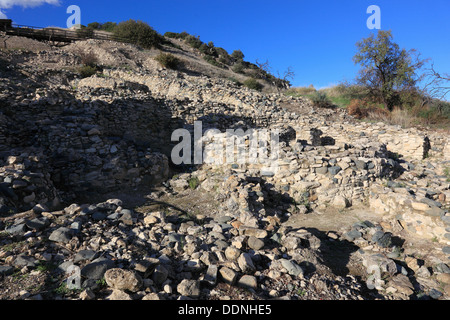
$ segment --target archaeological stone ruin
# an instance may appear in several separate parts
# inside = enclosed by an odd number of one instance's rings
[[[450,183],[447,176],[450,165],[450,137],[438,131],[358,121],[341,109],[318,109],[307,99],[250,90],[224,78],[166,69],[157,64],[151,54],[131,45],[95,40],[82,41],[59,48],[27,40],[32,49],[0,51],[0,58],[8,67],[0,69],[0,268],[1,299],[83,299],[136,300],[219,299],[225,297],[233,299],[447,299],[450,294],[449,268],[450,246]],[[280,144],[279,157],[263,163],[223,162],[220,154],[208,151],[203,155],[212,161],[203,164],[175,165],[172,160],[172,151],[179,141],[173,141],[172,134],[176,129],[185,129],[193,135],[195,122],[201,122],[203,135],[210,129],[219,130],[214,139],[226,138],[228,129],[278,130]],[[80,64],[79,50],[92,51],[103,68],[101,73],[81,79],[73,67]],[[80,287],[75,290],[67,288],[68,270],[79,270]],[[16,274],[30,274],[28,289],[13,281]],[[46,273],[51,273],[57,282],[40,286]],[[327,221],[326,229],[313,221]],[[358,212],[367,219],[350,218]],[[374,268],[383,276],[374,280]],[[242,292],[230,292],[234,287],[243,288]],[[210,142],[201,140],[206,151]]]

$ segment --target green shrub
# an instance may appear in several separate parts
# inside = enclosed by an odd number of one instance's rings
[[[225,65],[230,65],[230,59],[224,56],[220,56],[219,58],[219,62]]]
[[[216,53],[220,58],[219,61],[225,64],[230,65],[231,63],[231,57],[225,49],[220,47],[216,47],[214,48]]]
[[[216,48],[213,42],[211,40],[207,45],[208,49],[207,54],[217,58],[218,57],[220,56],[218,54]]]
[[[166,32],[164,35],[164,37],[175,39],[180,39],[185,40],[186,38],[190,36],[186,31],[184,31],[180,33],[172,32]]]
[[[316,107],[323,108],[329,108],[333,107],[333,103],[332,102],[328,97],[326,93],[318,91],[311,96],[311,100],[314,104]]]
[[[198,49],[202,46],[203,42],[200,40],[199,36],[196,37],[191,35],[187,35],[185,39],[188,44],[192,47],[196,49]]]
[[[190,37],[189,33],[188,33],[185,31],[182,32],[178,34],[179,39],[186,39],[189,35]]]
[[[145,22],[132,20],[128,20],[120,23],[114,28],[114,34],[118,39],[126,42],[133,43],[147,49],[154,48],[159,48],[162,43],[164,42],[164,38]]]
[[[229,57],[229,54],[228,53],[224,48],[220,47],[215,47],[216,51],[219,56],[224,56]]]
[[[247,88],[259,91],[261,91],[263,87],[264,86],[255,79],[253,78],[248,78],[248,79],[244,81],[244,86],[248,87]]]
[[[154,59],[160,63],[163,67],[175,70],[178,68],[181,62],[177,57],[171,54],[159,53]]]
[[[200,183],[198,178],[196,177],[194,177],[190,179],[189,178],[188,182],[190,189],[193,190],[197,189]]]
[[[241,74],[245,74],[244,69],[245,71],[245,67],[242,63],[238,63],[234,65],[232,69],[233,72]]]
[[[109,22],[101,23],[97,22],[93,22],[88,24],[87,28],[93,30],[105,31],[109,32],[113,32],[114,28],[116,27],[117,23],[113,22]]]
[[[164,37],[170,38],[177,39],[179,38],[179,34],[178,33],[170,32],[166,32],[164,35]]]
[[[242,61],[244,58],[245,57],[242,51],[240,50],[234,50],[232,54],[231,53],[231,57],[237,61]]]
[[[361,86],[356,85],[347,83],[341,83],[335,86],[320,90],[326,93],[328,97],[333,98],[338,97],[348,99],[349,102],[354,99],[365,100],[369,99],[369,93],[367,89]]]
[[[113,32],[115,28],[117,25],[117,23],[113,22],[108,22],[101,24],[100,30],[106,31],[109,32]]]
[[[79,68],[79,70],[78,70],[81,77],[81,78],[85,78],[90,77],[97,73],[97,68],[92,66],[85,65],[85,66]]]
[[[198,48],[200,52],[204,54],[208,54],[209,52],[209,48],[207,44],[203,43],[204,44],[201,44],[199,48]]]
[[[95,30],[100,30],[101,26],[101,23],[97,22],[91,22],[93,23],[89,23],[87,26],[87,28]]]
[[[93,36],[93,31],[102,31],[113,32],[114,28],[116,27],[117,23],[113,22],[108,22],[102,23],[96,22],[92,22],[87,25],[87,27],[83,26],[81,26],[81,31],[84,31],[92,34]]]
[[[225,66],[217,61],[214,57],[207,55],[206,55],[202,58],[206,61],[212,65],[213,65],[220,68],[225,68]]]
[[[450,119],[450,103],[448,102],[443,101],[439,100],[435,100],[431,103],[430,108],[434,110],[438,113],[438,115],[448,119]]]

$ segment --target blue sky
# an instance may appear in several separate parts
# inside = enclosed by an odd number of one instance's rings
[[[17,24],[37,26],[56,26],[65,27],[67,18],[66,8],[70,5],[77,5],[81,8],[83,25],[95,21],[102,22],[111,21],[118,22],[129,19],[142,20],[150,24],[154,29],[163,34],[167,31],[178,32],[186,31],[191,34],[200,35],[203,42],[213,41],[216,45],[224,48],[230,53],[237,48],[245,53],[245,60],[252,62],[269,60],[273,73],[282,73],[291,65],[297,77],[291,82],[296,86],[304,86],[312,84],[317,88],[324,87],[354,78],[358,69],[352,62],[356,42],[375,31],[367,29],[366,22],[370,15],[365,12],[370,5],[378,5],[381,10],[381,30],[392,30],[395,40],[402,48],[418,50],[424,58],[431,58],[437,70],[443,73],[450,73],[450,0],[390,0],[324,0],[320,1],[292,0],[240,0],[156,0],[152,1],[86,0],[0,0],[0,11]]]

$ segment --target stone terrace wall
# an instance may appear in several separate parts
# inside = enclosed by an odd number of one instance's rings
[[[168,70],[160,70],[154,74],[130,74],[124,71],[116,70],[110,70],[105,73],[105,78],[93,77],[79,81],[77,86],[90,88],[103,87],[112,89],[119,88],[126,83],[133,83],[147,87],[154,96],[171,100],[188,101],[192,103],[184,110],[179,110],[178,115],[185,119],[190,118],[196,120],[209,113],[228,115],[232,114],[253,119],[253,124],[258,124],[262,127],[278,124],[289,125],[296,129],[299,139],[307,139],[311,128],[319,128],[325,136],[329,136],[335,139],[337,144],[366,143],[367,139],[371,141],[378,141],[386,145],[388,150],[409,159],[422,160],[424,155],[424,139],[428,137],[431,144],[430,155],[440,155],[446,160],[450,160],[450,138],[438,133],[430,133],[413,128],[405,129],[380,123],[375,124],[342,119],[344,121],[323,121],[318,115],[316,110],[312,110],[308,102],[300,98],[283,97],[275,94],[261,94],[249,89],[233,86],[229,81],[204,77],[193,77]],[[284,103],[289,103],[296,105],[301,117],[297,114],[282,111],[279,106]],[[220,108],[206,112],[203,104],[217,104]],[[340,110],[330,112],[339,117]]]
[[[403,158],[410,160],[423,160],[426,149],[425,137],[430,140],[431,149],[429,151],[429,155],[442,157],[445,160],[450,160],[450,138],[444,135],[434,132],[425,132],[414,128],[406,129],[381,123],[376,124],[372,124],[364,122],[350,122],[336,123],[331,121],[321,126],[316,127],[323,132],[323,136],[329,136],[335,139],[337,145],[351,144],[358,147],[366,145],[371,142],[376,141],[385,144],[388,151],[394,153]],[[310,134],[310,129],[314,127],[314,123],[311,119],[303,118],[300,122],[294,123],[293,127],[295,128],[299,139],[307,140]]]
[[[1,138],[1,158],[3,165],[0,170],[5,190],[14,190],[14,182],[24,180],[23,176],[38,174],[50,185],[49,189],[54,190],[53,185],[63,192],[62,198],[67,198],[87,192],[95,191],[102,193],[112,191],[123,185],[134,186],[142,183],[149,184],[158,183],[167,179],[169,171],[169,162],[167,157],[154,147],[165,145],[172,127],[178,127],[178,120],[171,117],[170,108],[160,101],[152,99],[141,101],[117,99],[110,103],[100,100],[90,99],[86,101],[77,100],[68,92],[62,91],[50,98],[43,97],[17,102],[9,101],[0,120]],[[51,201],[56,197],[33,195],[33,188],[40,192],[46,193],[45,188],[29,181],[22,186],[24,190],[28,188],[30,192],[23,194],[30,206],[44,200]],[[33,167],[29,171],[30,163],[29,156],[38,155],[39,170]],[[11,169],[26,171],[25,174],[12,173]],[[18,157],[11,164],[11,157]],[[11,168],[12,164],[19,168]]]

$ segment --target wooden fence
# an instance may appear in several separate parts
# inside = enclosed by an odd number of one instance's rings
[[[110,33],[96,32],[90,29],[86,29],[72,30],[60,28],[51,28],[53,27],[43,28],[14,24],[9,28],[5,28],[4,32],[8,35],[18,36],[32,38],[32,39],[68,43],[81,40],[89,39],[106,40],[110,41],[127,42],[126,39],[119,38]]]

